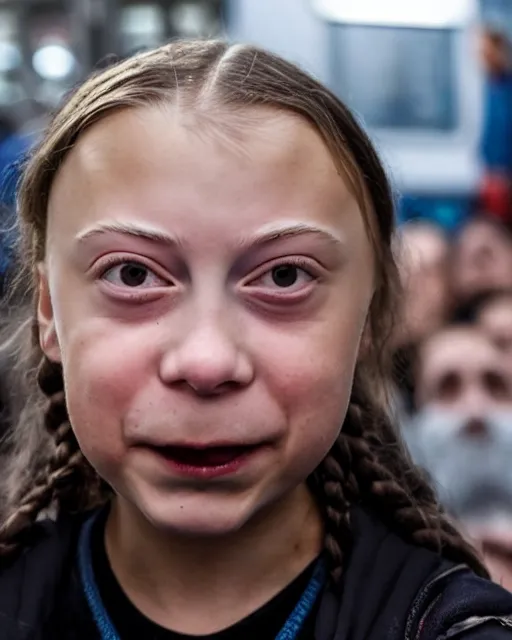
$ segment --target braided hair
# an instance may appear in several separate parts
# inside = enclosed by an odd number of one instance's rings
[[[325,548],[329,558],[332,579],[338,581],[352,540],[350,505],[367,505],[392,529],[406,539],[470,566],[480,575],[487,575],[477,556],[442,511],[431,488],[405,452],[380,399],[387,373],[385,341],[393,325],[399,279],[393,253],[394,198],[382,165],[368,137],[348,109],[331,92],[301,70],[277,56],[250,46],[233,46],[220,42],[177,42],[143,53],[99,71],[72,93],[52,121],[26,168],[19,192],[20,256],[26,277],[20,279],[32,294],[32,310],[27,319],[36,326],[30,344],[30,360],[38,365],[27,373],[28,384],[33,383],[20,419],[12,434],[12,450],[0,473],[0,556],[9,556],[26,543],[36,521],[46,510],[60,514],[89,509],[108,500],[110,491],[82,455],[68,419],[62,368],[42,355],[34,312],[38,299],[37,265],[46,259],[46,237],[49,197],[56,174],[83,132],[110,113],[123,109],[178,102],[203,114],[234,113],[261,106],[295,114],[317,130],[358,204],[374,251],[375,263],[375,291],[368,315],[366,352],[360,355],[347,414],[337,440],[308,482],[325,517]]]
[[[360,504],[368,507],[385,523],[405,540],[440,554],[456,563],[466,564],[478,575],[488,578],[488,573],[475,550],[461,535],[440,506],[432,489],[421,470],[413,464],[408,455],[386,413],[366,397],[364,387],[356,376],[354,387],[342,430],[334,446],[317,471],[317,479],[311,486],[324,512],[326,523],[325,547],[330,564],[331,575],[335,582],[339,580],[343,569],[343,550],[350,547],[351,535],[349,505]]]
[[[25,474],[16,490],[15,501],[17,505],[16,509],[7,514],[0,528],[0,556],[8,556],[28,541],[35,522],[44,511],[56,506],[60,512],[86,511],[103,502],[105,498],[105,486],[84,457],[81,451],[69,421],[66,405],[63,378],[61,366],[43,356],[37,372],[37,385],[47,399],[43,420],[44,428],[51,443],[46,459],[40,461],[32,474]]]

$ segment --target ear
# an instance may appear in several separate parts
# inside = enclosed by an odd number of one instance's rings
[[[39,331],[39,340],[42,351],[51,362],[60,362],[61,358],[60,347],[57,336],[47,274],[45,264],[41,262],[38,266],[38,290],[37,319]]]

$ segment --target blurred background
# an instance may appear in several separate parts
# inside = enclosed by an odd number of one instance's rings
[[[0,0],[0,210],[3,233],[0,237],[0,284],[10,269],[14,239],[16,185],[24,158],[40,135],[51,112],[74,85],[98,67],[179,36],[222,37],[261,45],[299,63],[340,96],[355,112],[378,147],[395,185],[400,232],[396,250],[405,292],[392,341],[395,373],[390,381],[396,416],[414,458],[428,471],[445,506],[481,548],[494,578],[512,590],[512,47],[512,0],[147,0]]]

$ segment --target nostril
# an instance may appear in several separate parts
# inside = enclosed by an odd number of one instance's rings
[[[468,420],[463,427],[462,431],[462,435],[466,437],[473,438],[486,438],[489,433],[488,425],[485,419],[475,417]]]
[[[231,383],[227,382],[216,386],[217,387],[204,387],[200,386],[190,385],[194,391],[197,396],[203,398],[212,398],[225,395],[236,388],[236,385],[233,386]]]
[[[187,388],[192,391],[196,396],[204,398],[209,398],[217,396],[222,396],[236,391],[244,387],[238,381],[227,380],[218,384],[209,384],[203,381],[180,380],[175,386],[179,386],[185,389]]]

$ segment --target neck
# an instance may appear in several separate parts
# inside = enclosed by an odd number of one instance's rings
[[[270,600],[298,576],[321,553],[323,530],[320,513],[308,489],[304,486],[297,489],[279,502],[267,508],[236,532],[224,536],[196,538],[170,534],[155,529],[135,507],[120,497],[114,499],[106,527],[106,549],[113,570],[123,589],[135,606],[147,617],[165,628],[191,635],[206,635],[222,630],[244,618]]]

